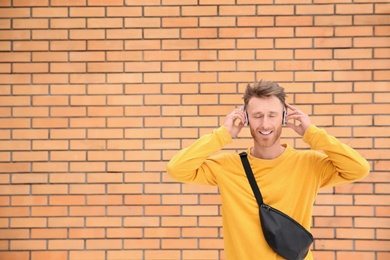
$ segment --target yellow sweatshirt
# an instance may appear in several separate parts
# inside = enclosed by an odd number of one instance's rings
[[[286,149],[278,158],[270,160],[259,159],[250,155],[250,149],[247,150],[248,158],[265,203],[282,211],[293,218],[310,231],[313,205],[319,188],[353,182],[363,178],[369,173],[370,167],[368,163],[358,152],[329,135],[324,130],[312,125],[305,132],[303,140],[310,145],[311,150],[298,151],[287,145],[283,145]],[[256,260],[260,259],[269,260],[284,259],[276,254],[268,245],[263,236],[260,224],[258,206],[242,165],[239,154],[225,152],[213,155],[233,140],[226,128],[222,126],[211,133],[203,136],[189,147],[184,149],[172,158],[167,167],[167,171],[174,179],[187,183],[209,185],[215,185],[219,187],[222,199],[222,214],[225,250],[226,260]],[[310,250],[305,260],[314,259]],[[313,150],[323,150],[324,154]]]

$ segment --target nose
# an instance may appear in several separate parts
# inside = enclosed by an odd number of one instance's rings
[[[268,129],[270,126],[270,121],[268,117],[266,116],[264,116],[261,121],[261,127],[264,129]]]

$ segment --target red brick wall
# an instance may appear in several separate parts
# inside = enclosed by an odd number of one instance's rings
[[[313,232],[316,238],[313,248],[316,260],[345,259],[383,260],[390,259],[390,112],[390,5],[388,1],[346,0],[105,0],[0,0],[0,259],[10,260],[155,259],[224,259],[218,188],[184,185],[172,181],[165,172],[165,164],[177,151],[220,125],[226,114],[242,103],[241,94],[246,83],[262,78],[279,82],[288,91],[288,101],[310,114],[313,122],[355,148],[371,162],[372,174],[360,183],[323,190],[317,199],[313,220]],[[226,150],[239,151],[252,144],[248,129]],[[298,148],[307,147],[291,129],[284,129],[283,140]]]

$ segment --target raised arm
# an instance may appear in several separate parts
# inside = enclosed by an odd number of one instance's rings
[[[311,125],[306,131],[302,140],[309,144],[312,150],[322,150],[327,156],[320,160],[317,165],[321,175],[321,187],[332,186],[358,181],[368,175],[370,170],[370,166],[366,159],[361,156],[357,151],[347,145],[342,143],[334,137],[330,135],[328,135],[324,129],[320,129],[313,125]]]
[[[239,109],[234,109],[231,113],[226,116],[223,126],[215,130],[210,134],[204,135],[189,147],[182,150],[170,160],[167,166],[167,171],[170,176],[177,180],[188,183],[192,183],[213,185],[217,185],[215,175],[220,166],[219,163],[212,159],[211,155],[221,150],[228,143],[232,142],[232,138],[235,138],[244,126],[245,119],[245,115],[243,111]]]

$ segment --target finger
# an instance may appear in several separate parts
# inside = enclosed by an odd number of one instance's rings
[[[299,130],[297,129],[300,127],[295,124],[290,122],[287,122],[286,126],[294,130],[295,131]]]
[[[293,106],[286,102],[285,104],[287,108],[288,108],[293,111],[297,110],[297,108]]]
[[[291,114],[287,116],[286,119],[289,120],[296,120],[301,121],[303,117],[303,115],[299,114]]]

